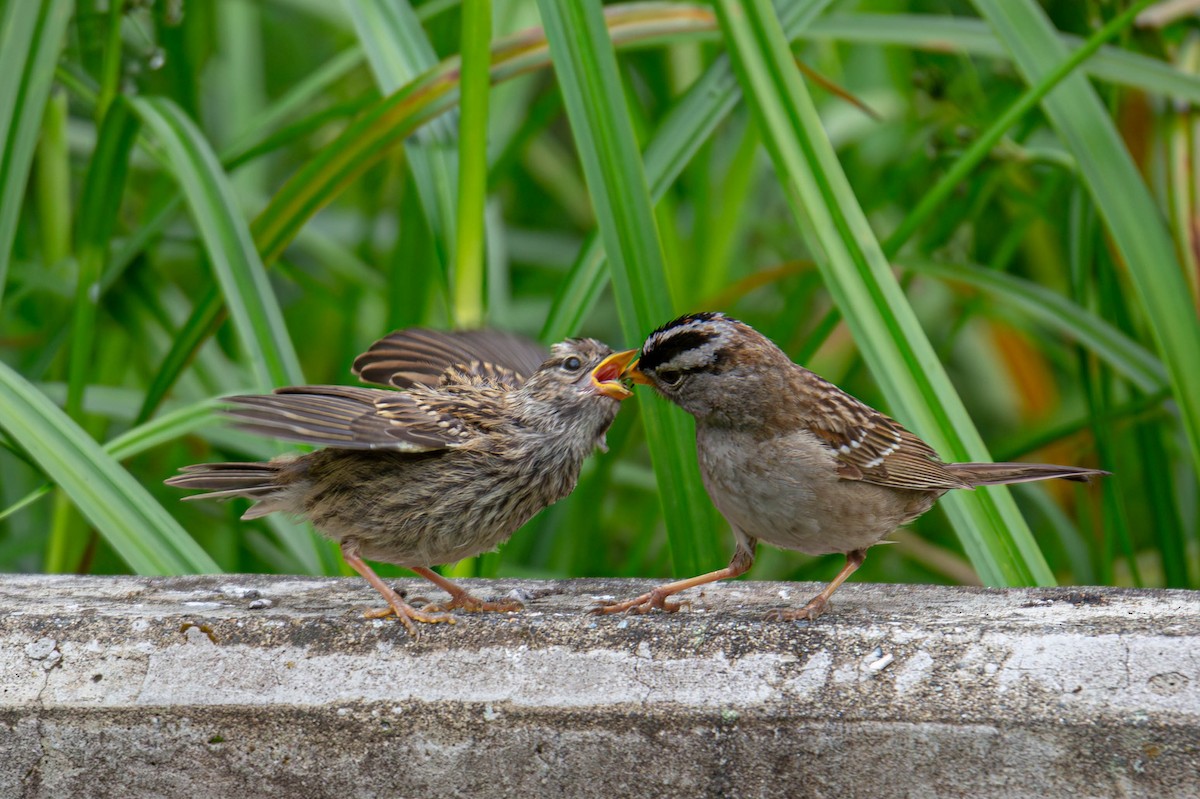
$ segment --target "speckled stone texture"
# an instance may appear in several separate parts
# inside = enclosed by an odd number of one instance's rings
[[[830,612],[814,624],[763,621],[767,609],[805,601],[819,585],[752,582],[722,583],[694,596],[689,612],[597,618],[583,612],[599,597],[628,597],[654,584],[646,581],[465,581],[478,595],[523,595],[528,609],[522,614],[460,615],[460,624],[428,626],[415,642],[393,620],[365,620],[360,611],[380,603],[362,580],[227,575],[162,579],[0,575],[0,797],[414,797],[616,797],[627,796],[870,797],[1195,797],[1200,795],[1200,592],[1074,588],[1010,590],[851,584],[839,589]],[[412,579],[399,585],[425,593],[428,585]]]

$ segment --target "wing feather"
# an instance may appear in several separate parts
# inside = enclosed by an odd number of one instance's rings
[[[972,487],[960,477],[951,472],[932,448],[893,419],[863,403],[822,378],[810,372],[812,379],[808,382],[813,412],[805,421],[807,427],[833,449],[839,465],[839,475],[844,479],[861,481],[896,488],[920,490],[941,490]]]
[[[548,352],[538,344],[520,335],[501,331],[481,330],[447,332],[418,328],[412,328],[394,332],[376,342],[354,361],[353,373],[365,382],[407,389],[414,386],[483,385],[511,388],[518,388],[547,358]]]
[[[270,395],[248,395],[225,398],[232,405],[224,412],[236,420],[241,428],[255,433],[296,442],[346,449],[389,450],[418,453],[462,446],[479,434],[479,428],[468,422],[476,406],[469,399],[423,391],[402,392],[346,386],[301,386],[283,388]]]

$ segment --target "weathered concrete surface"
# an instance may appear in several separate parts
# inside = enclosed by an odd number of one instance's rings
[[[478,593],[502,595],[515,588],[531,596],[525,614],[466,616],[458,625],[429,627],[416,643],[392,620],[363,620],[360,609],[379,604],[363,580],[238,576],[161,579],[0,576],[0,797],[493,797],[745,796],[766,797],[1195,797],[1200,795],[1200,593],[1083,589],[992,590],[851,584],[838,591],[832,611],[814,624],[763,621],[766,610],[806,599],[817,585],[742,582],[711,587],[688,613],[595,618],[582,612],[596,597],[632,595],[651,584],[644,581],[474,582]]]

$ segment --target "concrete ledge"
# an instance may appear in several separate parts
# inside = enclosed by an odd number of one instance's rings
[[[684,614],[597,618],[581,613],[596,597],[633,595],[654,583],[643,580],[465,581],[483,596],[517,591],[529,598],[525,614],[464,616],[458,625],[429,627],[416,643],[395,622],[360,617],[378,599],[362,580],[243,576],[152,579],[0,575],[0,797],[217,796],[321,797],[564,796],[958,797],[1195,797],[1200,791],[1200,592],[1069,589],[998,590],[854,584],[839,589],[832,612],[814,624],[762,621],[767,609],[805,600],[818,585],[742,582],[713,586]],[[423,593],[427,586],[414,580],[400,585]]]

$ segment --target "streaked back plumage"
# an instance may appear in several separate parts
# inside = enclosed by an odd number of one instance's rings
[[[594,391],[589,372],[613,351],[594,339],[574,339],[554,345],[549,351],[509,333],[484,338],[482,330],[462,333],[410,330],[390,334],[357,359],[355,372],[375,382],[407,387],[404,391],[350,386],[301,386],[278,389],[274,394],[230,397],[226,414],[250,432],[325,447],[319,451],[263,463],[227,463],[190,466],[167,484],[212,492],[187,499],[245,497],[258,501],[244,519],[279,511],[307,517],[324,533],[337,540],[356,539],[364,556],[406,565],[429,566],[490,550],[532,515],[573,491],[584,458],[600,445],[618,409],[618,402]]]

